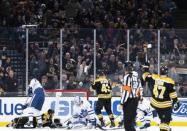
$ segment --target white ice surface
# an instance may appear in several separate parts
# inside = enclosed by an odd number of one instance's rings
[[[40,130],[45,131],[51,131],[55,130],[64,131],[70,131],[74,129],[69,130],[65,129],[47,129],[49,128],[45,129],[47,128],[33,129],[14,129],[10,128],[0,127],[0,130],[3,131],[13,131],[17,130],[22,131],[29,131],[27,130],[32,131],[30,130],[38,131],[42,131]],[[185,127],[172,127],[172,131],[187,131],[187,126]],[[159,127],[150,127],[146,130],[149,131],[159,131]],[[87,131],[97,131],[101,129],[75,129],[73,130],[80,131],[78,130]],[[114,130],[113,131],[123,131],[125,130],[123,129],[116,129]],[[112,131],[110,128],[110,130],[107,131]],[[139,131],[141,130],[136,130]]]

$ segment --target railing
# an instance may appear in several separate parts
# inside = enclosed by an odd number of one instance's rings
[[[4,91],[4,95],[11,91],[16,92],[20,95],[24,95],[28,86],[29,80],[33,77],[37,77],[41,82],[45,89],[87,89],[91,91],[91,95],[95,95],[90,86],[96,76],[98,70],[103,70],[112,83],[114,95],[120,95],[120,90],[122,83],[124,72],[124,63],[126,60],[130,60],[134,62],[135,68],[139,73],[141,77],[140,65],[144,64],[145,61],[149,60],[151,64],[150,69],[151,73],[159,73],[159,67],[164,64],[169,65],[169,75],[176,81],[176,88],[178,95],[182,97],[187,96],[187,85],[186,81],[187,77],[186,75],[187,59],[186,55],[187,53],[187,30],[183,29],[137,29],[119,30],[110,28],[108,29],[49,29],[27,28],[0,28],[0,50],[1,58],[0,62],[3,72],[0,71],[1,76],[0,79],[0,92]],[[14,80],[16,85],[10,83],[11,78],[8,78],[10,70],[9,66],[14,70]],[[145,97],[150,95],[149,90],[145,87],[144,93]],[[9,54],[8,50],[14,50],[13,56]],[[10,63],[6,63],[7,57],[10,57]],[[16,60],[15,56],[20,56]]]

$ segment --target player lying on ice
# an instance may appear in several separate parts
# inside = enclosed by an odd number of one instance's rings
[[[57,128],[62,128],[62,124],[60,123],[60,119],[55,119],[54,116],[54,111],[51,109],[50,108],[47,112],[42,114],[42,127]]]

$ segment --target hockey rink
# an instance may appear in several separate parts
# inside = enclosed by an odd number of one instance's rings
[[[5,131],[16,131],[14,130],[24,131],[33,130],[38,131],[42,130],[44,131],[57,130],[64,131],[68,131],[68,129],[64,129],[62,128],[59,129],[55,128],[57,129],[42,128],[36,129],[38,128],[34,129],[17,129],[2,127],[0,127],[0,130]],[[153,126],[146,129],[142,130],[137,129],[137,131],[159,131],[159,127]],[[187,131],[187,126],[185,127],[172,127],[172,131]],[[75,130],[80,131],[78,130],[89,131],[97,131],[102,129],[97,128],[95,129],[69,129],[70,130]],[[108,131],[113,130],[120,131],[124,131],[124,129],[107,129]]]

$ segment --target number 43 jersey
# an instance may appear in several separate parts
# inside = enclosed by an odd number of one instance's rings
[[[99,78],[95,80],[93,85],[92,86],[93,89],[96,90],[97,96],[98,94],[98,98],[111,98],[112,96],[112,88],[109,82],[106,78],[107,77],[101,76],[103,77],[100,76]]]
[[[169,77],[155,74],[151,74],[147,72],[146,71],[143,75],[143,80],[147,82],[148,82],[151,87],[152,96],[150,100],[152,106],[156,108],[164,108],[171,107],[173,102],[177,101],[177,94],[175,90],[175,82],[170,78]]]

